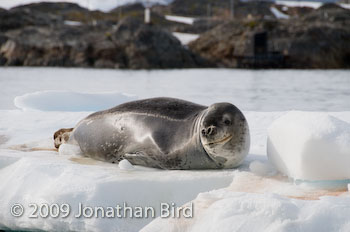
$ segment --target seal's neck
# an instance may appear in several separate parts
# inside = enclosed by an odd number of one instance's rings
[[[198,142],[198,144],[201,144],[200,133],[201,124],[202,120],[206,113],[207,109],[206,109],[202,111],[196,116],[194,121],[195,121],[192,128],[191,135],[196,138],[196,142]]]
[[[208,159],[212,161],[214,165],[218,168],[223,168],[223,163],[226,161],[219,162],[219,160],[212,157],[205,148],[205,145],[202,143],[201,138],[201,123],[204,117],[206,116],[207,112],[208,109],[205,109],[196,117],[193,130],[192,132],[192,136],[195,136],[196,140],[196,145],[200,145],[196,147],[200,147],[202,148],[202,152],[206,155]]]

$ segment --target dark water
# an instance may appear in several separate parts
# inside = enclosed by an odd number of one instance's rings
[[[13,100],[15,96],[37,91],[52,90],[67,90],[71,91],[100,93],[107,92],[121,92],[134,94],[142,98],[164,96],[182,98],[202,104],[208,104],[225,101],[235,104],[243,110],[260,111],[304,110],[315,111],[350,111],[350,70],[275,70],[263,71],[219,69],[164,70],[154,71],[128,71],[93,69],[54,68],[0,68],[0,109],[14,109]]]

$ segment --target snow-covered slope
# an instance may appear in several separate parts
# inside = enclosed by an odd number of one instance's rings
[[[178,38],[183,45],[186,45],[195,40],[200,36],[197,34],[183,33],[177,32],[173,32],[173,35]]]
[[[285,14],[277,9],[276,7],[270,7],[271,12],[273,13],[276,18],[281,19],[289,19],[289,15]]]
[[[195,19],[196,18],[188,17],[181,16],[171,15],[165,15],[165,19],[168,19],[166,20],[182,23],[192,25],[194,23]]]
[[[298,1],[280,0],[276,0],[275,2],[276,4],[288,6],[293,7],[304,7],[319,8],[324,3],[321,1]],[[350,4],[341,3],[340,6],[344,8],[350,9]]]

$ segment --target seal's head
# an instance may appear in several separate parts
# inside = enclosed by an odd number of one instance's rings
[[[246,120],[240,109],[229,103],[217,103],[210,106],[204,113],[200,122],[200,140],[205,150],[211,159],[219,166],[223,168],[232,168],[240,165],[248,153],[250,144],[249,128]]]

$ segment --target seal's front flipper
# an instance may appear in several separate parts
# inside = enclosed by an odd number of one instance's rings
[[[126,153],[123,157],[123,158],[128,160],[131,164],[135,165],[139,165],[148,167],[159,168],[163,168],[156,164],[155,160],[148,155],[141,152],[137,152],[135,153]]]
[[[65,143],[69,140],[71,132],[72,132],[74,128],[63,128],[55,132],[53,137],[54,139],[54,144],[57,149],[59,148],[61,144]]]

